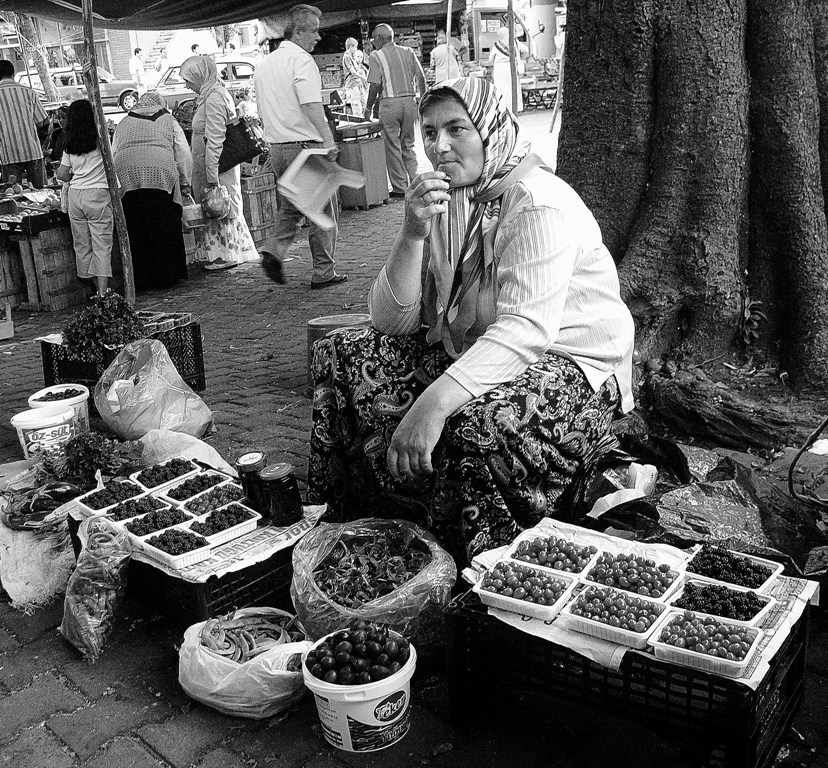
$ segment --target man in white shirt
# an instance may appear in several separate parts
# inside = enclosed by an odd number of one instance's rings
[[[278,179],[295,159],[304,148],[325,148],[329,160],[335,160],[339,152],[323,109],[321,75],[311,53],[320,39],[319,26],[321,11],[314,6],[302,4],[290,8],[280,44],[257,65],[254,77],[256,95],[265,138],[270,145],[269,162]],[[331,286],[345,281],[348,276],[336,273],[334,257],[337,236],[335,191],[329,191],[330,196],[322,212],[335,222],[333,228],[328,231],[311,222],[309,226],[309,241],[313,264],[310,288],[317,289]],[[281,198],[274,235],[261,247],[263,269],[274,282],[284,283],[282,264],[289,248],[297,235],[302,214],[287,201]],[[312,190],[317,195],[321,190]]]
[[[133,57],[129,60],[129,69],[130,75],[137,88],[139,97],[145,93],[146,87],[144,76],[144,66],[141,48],[135,48]]]
[[[462,76],[462,70],[458,61],[458,55],[457,50],[453,44],[448,44],[445,30],[439,29],[436,36],[437,44],[432,50],[430,54],[430,64],[435,76],[435,85],[454,78]]]

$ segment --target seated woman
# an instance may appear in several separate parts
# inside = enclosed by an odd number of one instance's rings
[[[616,270],[596,222],[577,194],[546,167],[519,135],[519,125],[495,87],[481,78],[458,78],[427,91],[420,104],[424,148],[435,170],[418,175],[406,193],[404,222],[388,260],[370,290],[369,303],[373,328],[341,329],[315,344],[312,370],[315,386],[309,481],[309,498],[328,503],[333,520],[372,516],[409,518],[428,527],[461,563],[488,548],[508,543],[523,529],[556,512],[556,504],[586,456],[608,434],[614,414],[634,408],[631,386],[634,323],[620,296]]]

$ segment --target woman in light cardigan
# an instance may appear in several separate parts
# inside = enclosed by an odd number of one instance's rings
[[[424,148],[435,170],[418,175],[406,191],[404,221],[388,259],[368,294],[373,328],[336,330],[314,345],[312,372],[315,384],[308,498],[328,504],[331,519],[379,516],[409,518],[429,528],[461,563],[482,551],[507,543],[545,516],[558,516],[563,494],[581,468],[608,439],[614,413],[632,410],[633,321],[621,299],[615,264],[602,242],[599,226],[575,191],[551,172],[520,137],[519,124],[494,86],[481,78],[459,78],[427,91],[419,105]]]
[[[210,219],[208,226],[196,230],[196,260],[206,262],[205,269],[211,270],[226,269],[247,261],[257,260],[259,256],[242,212],[240,165],[219,174],[218,165],[226,133],[227,124],[236,117],[236,108],[232,98],[219,79],[215,63],[210,56],[191,56],[181,65],[180,75],[188,88],[198,94],[192,124],[193,186],[194,199],[200,203],[210,188],[221,185],[227,189],[230,199],[230,216],[220,220]]]
[[[127,225],[137,290],[168,287],[187,277],[186,254],[182,229],[182,195],[191,194],[192,156],[182,128],[166,109],[163,97],[155,91],[147,91],[116,128],[112,146],[116,170],[121,187],[122,202]]]

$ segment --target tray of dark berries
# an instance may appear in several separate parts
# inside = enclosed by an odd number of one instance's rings
[[[211,553],[211,546],[205,538],[188,530],[184,525],[167,529],[144,540],[143,545],[143,554],[164,564],[173,569],[179,569],[209,558]]]
[[[107,513],[114,507],[125,500],[143,495],[144,491],[140,486],[129,480],[109,480],[102,489],[91,491],[77,498],[76,501],[86,515]]]
[[[244,491],[239,484],[229,481],[203,491],[190,499],[184,506],[185,511],[195,516],[202,516],[230,503],[244,499]]]
[[[670,609],[649,642],[655,653],[656,657],[674,663],[733,678],[738,678],[743,676],[763,634],[761,629],[726,622],[718,618],[695,612]]]
[[[725,583],[754,590],[758,593],[767,593],[784,569],[783,565],[770,560],[710,545],[705,543],[686,565],[687,573],[700,580]]]
[[[645,648],[648,640],[659,619],[665,612],[667,606],[652,599],[609,587],[601,587],[588,585],[562,610],[561,620],[570,629],[618,644],[640,649]]]
[[[141,517],[128,521],[125,525],[135,548],[142,549],[145,538],[151,535],[180,524],[191,521],[192,517],[179,508],[167,506],[151,512]]]
[[[113,507],[106,513],[109,518],[116,522],[123,522],[139,516],[144,515],[166,506],[162,501],[150,496],[142,496],[137,498],[127,500],[119,503]]]
[[[483,603],[507,611],[543,620],[550,620],[554,618],[569,598],[579,581],[572,574],[552,573],[547,570],[509,560],[504,560],[497,563],[481,577],[473,589]]]
[[[190,524],[189,529],[194,532],[207,538],[213,546],[225,543],[256,529],[261,515],[249,508],[239,503],[234,502],[213,511]]]
[[[772,597],[739,587],[699,580],[685,573],[685,579],[680,591],[673,595],[668,602],[673,607],[713,616],[730,623],[748,626],[760,626],[777,601]]]
[[[644,597],[663,602],[680,586],[680,573],[665,563],[660,563],[642,556],[631,554],[615,554],[604,551],[597,558],[590,568],[581,578],[587,584],[624,590]]]
[[[195,476],[200,472],[200,468],[191,460],[180,457],[176,457],[167,461],[144,469],[131,475],[130,479],[142,486],[146,491],[158,492],[174,484],[177,480]]]
[[[222,483],[229,482],[230,478],[226,475],[213,471],[206,471],[176,483],[162,492],[159,497],[172,505],[183,505],[199,494]]]
[[[598,556],[598,548],[592,545],[580,545],[566,539],[557,537],[553,535],[532,535],[518,537],[509,548],[506,553],[506,557],[534,566],[572,574],[581,574],[594,563]]]

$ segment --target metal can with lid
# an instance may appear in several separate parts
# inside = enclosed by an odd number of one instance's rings
[[[269,512],[272,524],[278,526],[284,526],[292,524],[300,520],[303,513],[301,497],[297,481],[291,464],[286,462],[279,462],[268,466],[261,470],[259,474],[262,482],[266,508]]]
[[[265,517],[268,511],[260,472],[266,467],[266,456],[263,452],[253,451],[245,454],[238,458],[235,464],[235,468],[246,497],[252,507]]]

